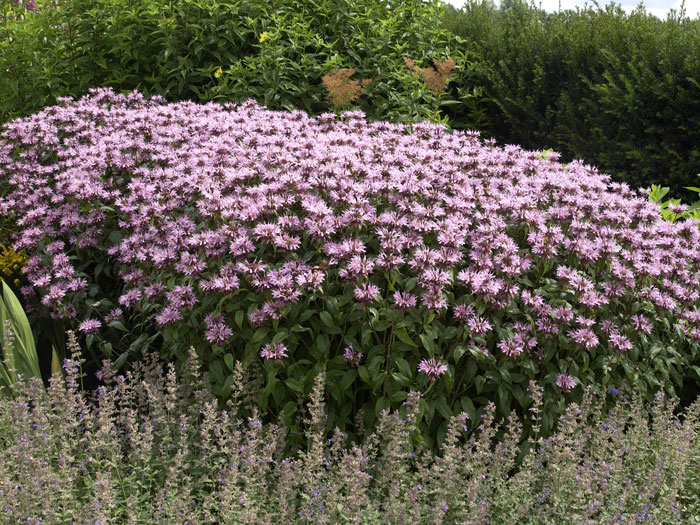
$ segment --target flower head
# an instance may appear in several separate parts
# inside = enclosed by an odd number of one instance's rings
[[[283,358],[288,357],[287,353],[287,349],[285,345],[281,343],[272,343],[264,346],[259,355],[267,360],[274,361],[278,361]]]
[[[80,323],[78,329],[82,332],[87,335],[93,335],[97,334],[101,325],[101,321],[93,319],[89,319]]]
[[[556,381],[556,386],[563,392],[568,392],[575,387],[576,383],[575,379],[569,375],[563,374],[559,374]]]
[[[429,380],[433,381],[436,380],[447,371],[447,366],[434,358],[424,359],[419,363],[418,367],[418,371],[422,372],[426,374]]]
[[[361,351],[354,351],[352,347],[349,346],[345,348],[344,356],[346,360],[356,366],[359,365],[363,355]]]

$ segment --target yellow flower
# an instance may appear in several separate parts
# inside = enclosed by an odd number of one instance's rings
[[[0,245],[0,274],[9,277],[20,274],[27,261],[26,256],[21,252],[15,252],[14,250],[3,245]]]
[[[218,79],[219,78],[222,76],[223,72],[222,68],[220,66],[219,69],[218,67],[214,73],[214,77]]]
[[[268,34],[267,32],[263,32],[259,37],[259,42],[262,43],[268,38]]]

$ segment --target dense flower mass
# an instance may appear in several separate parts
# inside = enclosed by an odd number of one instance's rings
[[[99,90],[77,101],[68,100],[5,126],[0,144],[0,212],[14,218],[20,228],[13,247],[30,256],[24,272],[43,303],[57,315],[81,321],[89,316],[75,306],[101,299],[87,295],[94,278],[75,267],[76,253],[99,253],[119,263],[120,295],[97,309],[106,321],[114,318],[114,301],[126,311],[142,310],[147,303],[158,326],[163,329],[196,320],[211,344],[224,344],[234,334],[232,313],[221,309],[233,298],[252,301],[245,312],[252,327],[265,327],[282,320],[292,305],[339,290],[368,317],[379,308],[430,313],[459,328],[464,342],[480,349],[479,355],[543,361],[552,345],[571,349],[571,357],[589,351],[623,356],[639,347],[642,336],[661,329],[695,347],[699,340],[700,236],[696,222],[665,223],[652,203],[579,161],[564,165],[515,146],[498,147],[470,132],[450,131],[440,125],[421,123],[408,126],[366,121],[360,111],[310,117],[302,112],[271,112],[251,101],[240,105],[167,104],[162,100]],[[295,347],[266,346],[262,356],[275,360],[294,353]],[[345,357],[354,364],[365,349],[358,347]],[[97,329],[95,323],[82,325],[87,333]]]

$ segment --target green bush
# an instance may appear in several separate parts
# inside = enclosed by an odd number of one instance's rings
[[[0,71],[8,73],[0,76],[0,121],[27,114],[56,101],[57,96],[82,96],[88,89],[107,85],[121,92],[137,89],[146,94],[160,94],[170,100],[227,101],[240,102],[252,98],[272,109],[302,109],[316,115],[331,108],[320,78],[335,68],[354,68],[361,77],[373,79],[359,105],[372,120],[412,120],[432,117],[433,97],[426,89],[412,90],[411,74],[403,62],[404,55],[423,65],[450,55],[457,61],[457,85],[468,86],[472,67],[465,56],[454,51],[458,41],[440,26],[441,5],[435,0],[404,0],[390,4],[381,0],[320,0],[316,2],[300,0],[189,0],[178,2],[155,0],[44,0],[33,13],[4,1],[5,13],[0,23]],[[443,97],[443,102],[470,114],[480,96],[465,86]]]
[[[448,12],[445,18],[446,27],[464,39],[465,50],[478,66],[470,79],[489,99],[481,105],[486,125],[484,131],[503,143],[519,144],[528,149],[553,148],[563,154],[563,161],[578,158],[636,187],[663,182],[678,196],[693,197],[682,188],[694,185],[700,164],[700,20],[690,20],[677,15],[662,21],[639,8],[628,15],[619,7],[591,8],[547,14],[520,1],[510,2],[498,9],[488,2],[471,0],[461,12]],[[454,122],[460,122],[459,111],[450,115]]]

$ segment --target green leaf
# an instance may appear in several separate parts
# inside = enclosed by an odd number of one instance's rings
[[[292,390],[301,393],[303,393],[304,389],[302,383],[296,379],[289,377],[285,382],[286,385]]]
[[[340,384],[343,390],[347,390],[351,385],[354,381],[357,376],[357,370],[353,368],[347,370],[340,381]]]
[[[243,310],[238,310],[235,314],[234,316],[234,320],[239,330],[242,330],[244,317],[245,314]]]
[[[465,396],[460,399],[460,403],[463,411],[468,415],[470,420],[474,423],[476,422],[476,411],[474,405],[472,401],[469,397]]]
[[[129,352],[127,351],[125,352],[124,352],[115,360],[113,364],[113,368],[118,370],[119,369],[125,364],[128,357]]]
[[[322,333],[316,340],[316,345],[319,351],[325,354],[329,351],[330,347],[330,341],[328,336]]]
[[[51,372],[52,376],[57,373],[62,375],[62,369],[59,357],[55,347],[52,344],[52,353]]]
[[[285,332],[277,332],[270,342],[275,343],[280,343],[285,340],[287,339],[287,333]]]
[[[397,358],[395,361],[400,372],[406,377],[411,378],[413,374],[413,371],[409,363],[405,359],[401,358]]]
[[[390,407],[389,402],[389,401],[386,397],[382,396],[377,401],[375,405],[375,409],[374,409],[376,418],[377,417],[379,417],[382,411]]]
[[[233,379],[234,381],[233,375],[228,375],[225,380],[221,388],[220,394],[223,399],[227,399],[232,391]]]
[[[125,327],[123,323],[117,320],[116,320],[109,322],[108,326],[124,332],[128,332],[127,328]]]
[[[418,346],[411,338],[408,334],[405,328],[400,328],[394,331],[398,339],[403,342],[413,347],[417,348]]]
[[[449,420],[452,416],[452,411],[447,403],[445,396],[440,396],[435,402],[435,407],[440,414],[446,419]]]
[[[365,365],[360,365],[357,370],[359,377],[366,383],[370,383],[369,373]]]
[[[255,332],[251,340],[251,342],[255,344],[260,342],[266,337],[269,332],[269,328],[267,327],[259,327]]]
[[[32,331],[25,313],[19,301],[5,281],[2,279],[2,301],[0,301],[0,337],[5,358],[10,366],[26,378],[33,377],[41,379],[41,374]],[[14,341],[11,348],[6,339],[4,324],[7,319],[10,323],[10,328],[14,335]],[[5,366],[0,361],[0,368]]]
[[[232,354],[225,354],[224,357],[224,361],[228,369],[232,371],[234,367],[234,359]]]
[[[422,343],[424,348],[428,351],[430,356],[433,356],[437,354],[437,348],[432,338],[431,338],[426,334],[421,334],[420,339]]]
[[[334,326],[333,320],[331,315],[327,311],[323,311],[319,313],[319,316],[323,324],[329,328]]]

